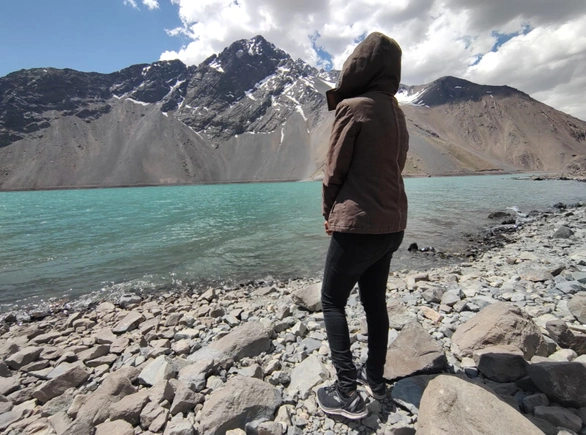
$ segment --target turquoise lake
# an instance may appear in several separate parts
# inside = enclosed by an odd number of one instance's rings
[[[39,303],[52,297],[73,299],[88,294],[99,296],[107,292],[213,284],[264,278],[320,277],[329,239],[323,231],[320,182],[294,182],[290,183],[271,183],[19,192],[0,192],[0,311],[11,308],[12,304]],[[406,179],[410,207],[408,228],[404,243],[393,262],[393,269],[421,269],[429,266],[430,256],[423,254],[410,254],[405,249],[414,241],[421,247],[432,246],[441,251],[457,251],[465,248],[463,233],[476,231],[492,223],[487,219],[488,213],[516,205],[521,211],[544,210],[558,202],[573,203],[586,200],[586,184],[572,181],[540,181],[518,180],[513,176],[482,176]]]

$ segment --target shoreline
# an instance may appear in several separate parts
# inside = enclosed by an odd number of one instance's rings
[[[435,377],[457,376],[473,388],[477,384],[511,406],[503,413],[545,430],[552,424],[546,412],[572,412],[570,407],[548,406],[562,399],[540,392],[542,411],[528,405],[536,394],[525,383],[511,384],[511,364],[484,366],[464,346],[477,332],[460,332],[480,317],[486,330],[507,329],[508,321],[487,326],[486,310],[505,310],[496,317],[513,316],[513,331],[491,336],[492,345],[519,346],[508,358],[524,358],[529,368],[543,364],[579,364],[586,360],[550,330],[547,322],[560,321],[579,335],[586,327],[575,318],[571,303],[586,286],[586,207],[582,203],[573,208],[561,208],[541,214],[498,240],[500,247],[490,247],[471,260],[422,272],[394,271],[388,279],[387,306],[391,320],[385,377],[395,388],[383,401],[368,400],[369,417],[355,422],[322,414],[315,401],[315,388],[334,379],[319,303],[319,280],[255,280],[232,288],[210,288],[203,292],[127,295],[115,303],[103,302],[82,311],[64,311],[19,324],[2,316],[0,331],[0,429],[15,434],[34,429],[50,434],[90,433],[94,427],[104,431],[119,427],[122,433],[195,433],[218,434],[228,429],[264,429],[270,434],[373,434],[399,430],[411,434],[426,425],[424,400],[413,402],[413,382],[433,385]],[[353,353],[356,361],[365,362],[368,333],[358,295],[353,291],[347,308]],[[533,335],[530,341],[517,341],[520,332]],[[584,424],[579,414],[573,414],[572,425]],[[465,412],[477,419],[473,405]],[[570,378],[571,383],[586,383],[586,379]],[[482,418],[501,418],[501,414],[489,414]],[[401,394],[407,384],[411,394]],[[586,355],[586,347],[575,348]]]

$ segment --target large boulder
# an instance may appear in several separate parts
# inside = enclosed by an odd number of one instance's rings
[[[232,360],[237,361],[246,357],[254,357],[269,350],[271,345],[270,339],[266,329],[260,322],[248,322],[238,327],[225,336],[192,354],[187,359],[191,361],[211,360],[215,361],[215,365],[219,365],[228,360]]]
[[[513,345],[523,352],[525,359],[529,360],[540,351],[545,348],[545,343],[539,328],[526,313],[513,304],[499,302],[488,306],[481,310],[477,315],[458,327],[452,337],[452,350],[459,357],[471,357],[474,351],[490,346],[499,345]]]
[[[572,315],[581,323],[586,324],[586,295],[582,294],[578,294],[573,296],[571,300],[568,303],[568,308]]]
[[[535,387],[548,396],[550,400],[566,406],[577,407],[586,407],[586,364],[578,362],[541,362],[529,365],[528,372]]]
[[[321,290],[322,284],[318,283],[301,288],[291,294],[292,298],[297,305],[312,312],[322,311],[321,294]]]
[[[446,357],[440,344],[431,337],[420,324],[414,322],[405,326],[388,348],[384,370],[384,378],[390,381],[394,381],[409,376],[417,374],[426,374],[439,372],[445,368],[447,363]]]
[[[278,389],[258,379],[238,376],[228,381],[224,387],[212,393],[206,401],[202,410],[198,433],[209,435],[217,435],[224,434],[227,430],[245,427],[246,423],[264,418],[272,420],[275,410],[281,405],[282,399]]]
[[[521,414],[494,394],[486,389],[466,380],[454,376],[440,375],[429,383],[422,397],[419,411],[417,435],[426,435],[465,434],[488,435],[518,434],[529,435],[543,435],[543,432]]]
[[[527,363],[523,356],[523,352],[517,348],[509,345],[510,346],[491,346],[478,350],[474,351],[473,356],[479,371],[487,378],[493,381],[502,383],[513,382],[526,376],[527,372]]]

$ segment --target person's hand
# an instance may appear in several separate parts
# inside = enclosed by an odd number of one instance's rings
[[[329,225],[327,219],[324,223],[325,230],[327,235],[330,236],[333,234],[333,230],[332,232],[329,228]]]

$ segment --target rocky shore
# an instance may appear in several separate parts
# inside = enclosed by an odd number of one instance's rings
[[[499,246],[477,254],[473,261],[422,272],[398,271],[389,276],[387,302],[391,325],[385,375],[390,387],[385,401],[367,400],[370,415],[359,422],[326,416],[316,405],[314,390],[334,380],[319,299],[319,282],[296,280],[285,282],[265,280],[229,288],[210,288],[204,292],[127,295],[115,303],[105,302],[83,312],[62,312],[25,323],[8,314],[0,325],[0,432],[12,435],[58,435],[91,434],[104,435],[163,434],[167,435],[226,434],[290,435],[299,434],[518,434],[586,435],[586,207],[574,207],[540,215],[522,226],[509,223]],[[347,309],[356,362],[365,362],[368,332],[357,292],[353,292]]]

